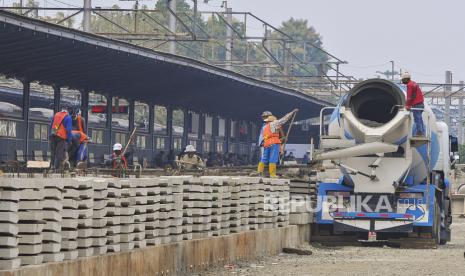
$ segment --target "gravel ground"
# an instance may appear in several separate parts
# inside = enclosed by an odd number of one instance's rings
[[[455,275],[465,276],[465,219],[455,219],[452,228],[453,237],[451,242],[436,249],[403,249],[384,247],[351,247],[327,248],[311,246],[303,247],[314,252],[309,256],[302,256],[286,254],[259,259],[252,262],[236,263],[223,267],[214,267],[207,271],[198,275],[212,276],[221,275],[251,275],[255,276],[268,275],[345,275],[444,275],[448,276]]]

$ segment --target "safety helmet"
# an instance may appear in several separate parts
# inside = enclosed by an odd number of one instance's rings
[[[261,116],[264,117],[272,116],[272,113],[269,111],[264,111]]]
[[[122,144],[118,143],[115,143],[113,146],[113,151],[121,151],[122,149]]]
[[[272,116],[268,116],[265,120],[267,122],[272,122],[277,120],[277,118],[276,117],[271,115]]]
[[[401,77],[401,79],[411,79],[411,76],[409,72],[404,72]]]
[[[187,145],[185,149],[185,152],[189,153],[190,152],[196,152],[196,150],[194,146],[192,145]]]

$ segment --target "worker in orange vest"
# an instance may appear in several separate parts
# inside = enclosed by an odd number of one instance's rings
[[[85,128],[86,130],[85,119],[81,115],[81,111],[75,107],[71,112],[72,124],[72,143],[69,148],[69,153],[70,161],[74,167],[77,163],[81,162],[85,162],[87,159],[87,144],[90,140],[86,133]]]
[[[274,178],[277,177],[276,172],[277,163],[279,162],[279,156],[281,148],[280,129],[285,123],[291,119],[292,115],[296,113],[299,109],[294,109],[293,111],[287,114],[279,120],[273,116],[269,116],[265,119],[266,123],[263,129],[263,146],[264,150],[258,167],[258,174],[263,175],[265,167],[268,163],[269,169],[270,177]]]
[[[53,116],[50,127],[50,134],[49,139],[51,150],[52,160],[52,167],[56,169],[63,168],[65,164],[68,160],[68,148],[71,143],[72,139],[72,120],[68,113],[67,108],[63,108],[60,112],[58,112]]]

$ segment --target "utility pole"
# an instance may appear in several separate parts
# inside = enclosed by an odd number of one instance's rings
[[[446,84],[444,89],[445,93],[445,101],[444,120],[450,130],[451,128],[450,109],[451,101],[451,97],[449,96],[452,89],[453,88],[449,85],[447,84],[452,84],[452,72],[450,71],[446,71],[445,74],[445,84]]]
[[[83,15],[82,24],[84,33],[85,32],[89,32],[91,31],[90,27],[91,23],[91,9],[92,7],[91,0],[84,0]]]
[[[265,70],[266,79],[269,83],[271,80],[271,72],[270,63],[272,62],[271,58],[267,55],[267,62],[268,60]],[[266,41],[265,42],[265,46],[268,50],[269,52],[271,49],[271,40],[268,38],[271,38],[271,30],[266,29],[265,32],[265,37]]]
[[[174,35],[176,32],[176,26],[177,22],[176,18],[173,13],[177,13],[177,9],[176,0],[167,0],[168,6],[171,11],[169,14],[169,29]],[[176,54],[176,40],[175,42],[176,36],[171,34],[170,38],[169,47],[169,52],[172,54]]]
[[[227,1],[223,1],[224,9],[225,7],[226,19],[228,24],[226,27],[226,51],[225,55],[226,63],[226,69],[228,70],[232,70],[231,59],[232,61],[232,31],[230,27],[232,24],[232,8],[228,8]]]
[[[465,141],[464,140],[464,119],[463,96],[459,95],[459,117],[457,121],[457,127],[458,141],[460,145],[463,145]],[[460,93],[463,93],[463,89],[465,88],[464,81],[460,81],[460,88],[458,89],[462,89],[462,92]]]

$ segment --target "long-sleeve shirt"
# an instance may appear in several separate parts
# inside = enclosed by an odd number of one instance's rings
[[[258,146],[261,147],[264,142],[264,138],[263,135],[264,129],[266,125],[266,122],[264,122],[261,128],[260,133],[258,140]]]
[[[287,114],[280,119],[270,123],[270,128],[273,133],[274,133],[278,132],[280,127],[284,125],[285,123],[289,121],[294,113],[295,112],[291,112]]]
[[[416,105],[421,104],[425,101],[424,100],[423,94],[421,89],[417,83],[413,81],[409,81],[407,84],[407,92],[406,107],[409,108]]]

